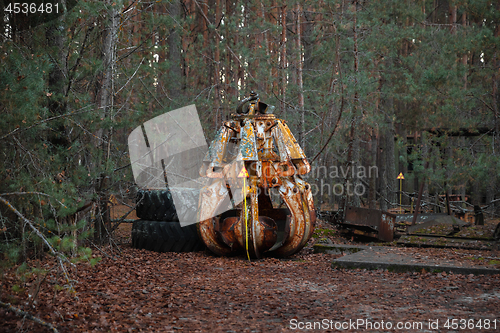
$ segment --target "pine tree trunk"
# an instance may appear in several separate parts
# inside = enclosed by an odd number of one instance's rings
[[[231,95],[234,100],[238,100],[239,90],[239,73],[241,70],[241,65],[239,63],[229,51],[229,55],[232,59],[232,63],[231,74],[232,72],[231,81],[232,82],[231,89]],[[231,16],[235,21],[236,26],[240,26],[240,9],[239,5],[238,0],[232,0],[231,3]],[[231,33],[233,41],[231,47],[235,50],[239,42],[239,33]]]
[[[376,209],[376,188],[377,174],[369,174],[369,191],[368,196],[369,204],[369,208]],[[371,166],[377,166],[377,150],[378,152],[377,137],[376,130],[372,129],[370,145],[370,158],[369,160],[371,164],[368,169],[369,171]]]
[[[280,108],[281,112],[285,112],[286,90],[286,74],[287,60],[286,62],[287,54],[287,37],[286,18],[287,14],[286,9],[286,5],[283,5],[281,9],[281,29],[282,27],[281,36],[280,62],[281,79],[280,90],[281,99]]]
[[[222,110],[220,106],[221,96],[221,84],[220,73],[221,69],[220,62],[220,41],[217,35],[215,33],[214,40],[215,45],[214,58],[215,63],[214,70],[214,79],[215,101],[214,100],[215,115],[214,128],[217,129],[223,118]],[[221,19],[222,14],[222,10],[220,0],[216,0],[215,17],[215,25],[218,26]]]
[[[296,25],[297,57],[297,75],[298,97],[298,106],[301,113],[301,129],[299,141],[304,151],[306,150],[305,137],[305,114],[304,105],[303,82],[303,55],[301,37],[302,39],[302,26],[301,19],[302,11],[300,3],[297,3],[296,7],[296,11],[297,19]]]
[[[183,87],[182,82],[181,52],[180,45],[181,43],[179,34],[176,29],[176,26],[170,30],[170,33],[168,39],[169,53],[170,67],[169,72],[170,92],[170,96],[174,101],[180,97],[180,92]],[[173,0],[169,6],[170,15],[175,18],[180,16],[181,9],[181,5],[179,0]]]
[[[278,65],[279,67],[278,60],[278,53],[276,49],[276,43],[272,35],[266,32],[266,36],[268,41],[268,54],[267,54],[269,61],[269,65],[271,68],[271,88],[273,93],[278,94]],[[272,0],[272,8],[268,15],[268,20],[270,25],[276,25],[279,16],[278,7],[276,0]]]
[[[387,117],[387,129],[385,137],[386,141],[386,165],[387,163],[386,171],[387,193],[387,197],[386,197],[389,201],[391,206],[388,208],[392,208],[395,203],[397,184],[395,165],[395,145],[394,140],[395,134],[393,121]],[[392,107],[388,108],[392,111]]]
[[[359,101],[358,83],[359,65],[357,19],[357,8],[358,2],[354,0],[353,9],[354,13],[353,18],[353,36],[354,48],[353,52],[354,56],[354,96],[350,135],[349,139],[350,149],[348,155],[348,162],[351,168],[352,172],[350,172],[351,186],[350,194],[348,193],[351,197],[350,202],[353,207],[360,207],[360,196],[357,194],[361,191],[357,191],[359,183],[359,179],[357,177],[358,168],[360,167],[360,136],[359,132],[360,118],[359,114],[361,109]],[[343,188],[349,190],[349,179],[348,177],[347,186]]]
[[[265,29],[261,36],[260,45],[263,45],[265,48],[266,54],[268,61],[267,60],[268,69],[270,66],[270,45],[269,40],[268,31],[269,30]],[[265,8],[263,3],[260,3],[258,14],[264,24],[269,17],[264,13],[266,13]],[[267,93],[269,88],[268,87],[268,80],[263,80],[262,86],[263,90]],[[253,76],[257,79],[258,79],[256,75]],[[257,68],[254,69],[257,70]]]
[[[378,166],[379,164],[380,194],[380,209],[384,211],[388,209],[387,201],[386,201],[388,197],[387,184],[387,145],[386,134],[382,134],[379,136],[380,144],[380,150],[379,159]]]
[[[464,36],[465,34],[465,30],[467,26],[467,15],[465,11],[464,11],[461,18],[462,22],[462,26],[464,31]],[[463,65],[465,69],[467,69],[468,60],[468,56],[465,52],[462,56],[462,65]],[[465,70],[464,77],[464,90],[468,90],[467,89],[468,72],[469,71]]]
[[[499,142],[500,138],[499,125],[498,104],[500,97],[498,91],[498,74],[494,73],[492,79],[493,83],[492,92],[492,105],[494,116],[494,127],[495,131],[492,137],[492,148],[494,155],[498,156],[500,147]],[[486,203],[488,204],[497,198],[496,197],[498,190],[498,185],[499,179],[497,166],[492,165],[490,168],[490,181],[487,186],[487,194]],[[497,202],[492,205],[488,207],[488,211],[493,214],[500,213],[500,203]],[[500,68],[500,58],[497,53],[492,61],[496,64],[496,68]],[[497,26],[495,33],[496,38],[500,37],[500,26]],[[498,6],[500,9],[500,4]]]
[[[115,63],[116,39],[118,30],[119,16],[117,6],[112,4],[111,0],[108,3],[109,9],[109,18],[104,32],[103,51],[103,71],[102,80],[100,88],[99,111],[100,117],[103,120],[112,116],[113,100],[114,67]],[[96,191],[98,195],[98,204],[96,217],[95,221],[94,236],[97,243],[101,243],[109,236],[108,231],[110,231],[110,218],[108,206],[108,200],[109,194],[106,186],[108,178],[107,173],[111,139],[110,131],[101,128],[97,132],[96,136],[97,142],[97,146],[101,148],[99,154],[99,161],[97,167],[104,170],[96,183]]]
[[[48,109],[52,116],[59,116],[66,113],[66,104],[65,100],[66,90],[64,85],[66,81],[67,73],[66,58],[66,54],[64,54],[65,34],[60,31],[60,19],[56,19],[47,27],[46,32],[47,45],[56,52],[53,53],[57,54],[57,58],[53,59],[48,82],[49,86],[49,90],[52,96],[49,100]],[[66,135],[66,130],[61,120],[54,124],[57,128],[57,130],[52,132],[48,138],[54,147],[68,148],[70,144]]]
[[[224,72],[223,77],[225,84],[225,88],[226,104],[225,102],[226,116],[230,113],[228,100],[230,102],[232,93],[231,80],[232,76],[231,71],[232,67],[231,60],[231,56],[230,52],[226,52],[225,56],[225,63],[226,63]],[[224,21],[233,19],[233,15],[232,0],[225,0],[225,14]],[[230,47],[230,40],[231,32],[229,29],[229,22],[226,22],[225,29],[225,34],[224,39],[226,44]]]

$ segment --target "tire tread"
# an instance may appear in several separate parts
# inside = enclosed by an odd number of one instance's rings
[[[203,242],[199,237],[195,224],[181,227],[179,222],[173,221],[152,221],[143,219],[134,221],[132,228],[132,247],[139,249],[144,249],[157,252],[191,252],[203,250],[205,246]]]

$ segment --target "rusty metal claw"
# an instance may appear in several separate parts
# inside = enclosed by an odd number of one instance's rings
[[[311,236],[314,229],[316,218],[310,185],[300,177],[310,171],[310,166],[304,153],[284,121],[263,111],[273,109],[260,101],[256,93],[240,102],[232,122],[225,123],[218,132],[205,159],[199,174],[211,179],[211,183],[202,190],[199,203],[200,218],[199,229],[200,236],[210,250],[219,255],[247,253],[248,257],[259,258],[267,253],[276,256],[290,256],[303,248]],[[247,113],[241,114],[244,103],[250,103]],[[283,202],[286,208],[280,208]]]

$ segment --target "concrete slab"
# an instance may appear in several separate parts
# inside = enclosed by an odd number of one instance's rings
[[[398,248],[380,247],[373,247],[370,249],[363,249],[354,253],[344,256],[333,261],[332,267],[343,268],[381,269],[386,269],[397,272],[420,272],[424,269],[428,272],[451,272],[457,274],[462,274],[466,275],[471,274],[477,275],[494,274],[500,274],[500,270],[478,266],[466,266],[459,262],[452,261],[425,259],[417,259],[409,255],[401,254]],[[340,246],[334,245],[332,251],[336,251]],[[325,247],[323,245],[323,249],[327,254]]]
[[[398,245],[406,247],[437,248],[448,248],[453,249],[453,248],[477,250],[489,250],[493,249],[496,243],[492,240],[484,239],[476,239],[458,238],[442,236],[438,237],[430,235],[418,234],[412,235],[404,235],[399,238],[397,242]]]
[[[339,254],[345,254],[343,255],[351,254],[366,250],[377,250],[382,247],[377,246],[359,245],[339,244],[335,244],[331,243],[329,244],[315,244],[313,247],[315,253]]]
[[[437,225],[444,225],[442,224],[451,225],[456,225],[461,227],[464,225],[468,224],[468,223],[457,218],[449,215],[444,215],[446,216],[440,216],[434,219],[430,220],[410,226],[407,228],[408,233],[414,233],[415,231]]]
[[[416,223],[419,223],[428,221],[433,220],[440,217],[449,216],[445,213],[420,213],[417,217]],[[405,221],[411,222],[413,218],[413,214],[395,214],[396,216],[396,222],[400,222]]]

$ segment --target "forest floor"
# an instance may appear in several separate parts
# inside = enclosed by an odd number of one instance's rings
[[[77,263],[71,271],[75,293],[69,293],[53,259],[48,256],[43,260],[30,262],[31,266],[46,269],[47,273],[20,276],[14,267],[3,271],[0,282],[0,299],[41,319],[54,325],[61,332],[177,332],[289,332],[311,328],[327,331],[366,332],[445,332],[450,331],[471,332],[500,330],[500,275],[468,275],[424,272],[418,273],[395,273],[384,270],[332,269],[332,260],[342,255],[312,253],[312,246],[319,238],[312,238],[307,247],[293,257],[285,259],[267,258],[250,262],[243,257],[220,258],[204,251],[192,253],[159,253],[134,249],[130,245],[131,224],[122,224],[116,233],[116,243],[94,251],[94,256],[103,257],[99,264]],[[499,268],[496,262],[497,252],[489,250],[432,249],[400,249],[422,257],[485,263],[487,257],[490,267]],[[47,328],[0,308],[0,332],[49,332]],[[339,237],[330,225],[319,222],[319,237],[327,237],[337,243],[356,243]]]

